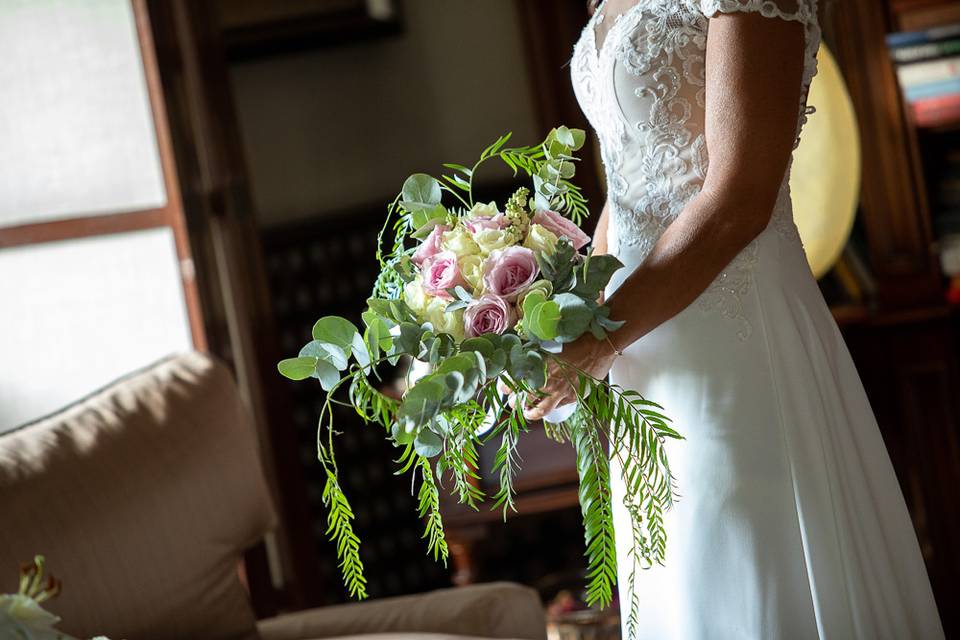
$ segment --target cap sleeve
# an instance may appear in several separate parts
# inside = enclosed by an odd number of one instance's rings
[[[699,0],[701,12],[707,17],[713,17],[719,14],[740,12],[751,13],[757,13],[765,17],[776,18],[808,24],[816,18],[816,0]]]

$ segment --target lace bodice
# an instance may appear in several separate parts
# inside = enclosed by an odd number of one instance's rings
[[[572,80],[579,103],[598,134],[606,176],[611,219],[611,249],[629,266],[641,263],[665,229],[702,186],[708,163],[704,132],[705,104],[705,53],[709,17],[721,12],[755,12],[767,17],[801,22],[805,29],[805,55],[802,98],[797,114],[797,139],[809,111],[804,102],[810,82],[816,72],[816,54],[821,36],[816,17],[816,0],[605,0],[585,27],[572,55]],[[741,253],[700,298],[698,306],[740,321],[739,336],[745,340],[752,329],[742,310],[742,297],[750,290],[757,249],[756,240]],[[800,242],[792,219],[787,170],[771,221],[771,228],[785,238]]]

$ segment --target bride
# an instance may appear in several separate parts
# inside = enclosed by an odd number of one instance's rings
[[[938,639],[943,633],[911,522],[874,417],[853,364],[808,267],[792,216],[788,179],[791,156],[807,114],[806,93],[815,70],[820,33],[815,0],[608,0],[600,2],[574,50],[572,77],[577,97],[599,136],[609,192],[594,241],[595,251],[615,253],[626,265],[607,290],[612,318],[627,321],[607,342],[586,337],[565,348],[564,357],[594,375],[641,392],[661,403],[687,439],[668,446],[681,499],[667,517],[668,540],[665,566],[636,571],[628,554],[631,531],[622,484],[614,481],[622,611],[637,603],[640,620],[624,620],[624,636],[657,639]],[[554,375],[547,398],[528,410],[533,419],[570,400],[569,388]]]

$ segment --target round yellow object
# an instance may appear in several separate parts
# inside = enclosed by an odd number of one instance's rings
[[[805,248],[808,261],[815,276],[819,278],[826,274],[837,260],[848,240],[855,217],[859,199],[861,171],[861,151],[857,124],[853,106],[837,64],[825,45],[821,45],[818,54],[818,72],[811,85],[807,103],[817,108],[803,128],[799,147],[795,152],[790,180],[795,221]]]

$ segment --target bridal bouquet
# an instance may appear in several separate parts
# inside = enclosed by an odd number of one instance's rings
[[[581,252],[590,240],[578,225],[587,213],[586,200],[572,180],[585,132],[560,126],[536,146],[508,147],[509,133],[485,149],[472,167],[447,163],[448,174],[438,179],[421,173],[409,177],[389,208],[376,253],[381,267],[359,329],[343,317],[321,317],[298,357],[280,361],[279,372],[291,379],[317,378],[327,396],[319,418],[318,457],[327,474],[323,500],[328,509],[328,533],[336,546],[346,584],[352,596],[365,597],[365,582],[351,507],[341,487],[334,449],[335,428],[331,407],[343,387],[350,404],[365,421],[379,423],[399,450],[399,472],[419,476],[419,510],[425,524],[428,551],[445,562],[448,554],[439,507],[439,481],[448,478],[459,501],[477,508],[485,497],[476,483],[477,446],[490,440],[498,442],[494,468],[500,482],[491,504],[506,511],[514,507],[512,481],[518,469],[517,442],[528,426],[522,411],[527,398],[542,396],[549,361],[554,361],[576,390],[576,411],[543,425],[554,440],[571,443],[576,450],[588,564],[588,601],[603,606],[610,602],[617,577],[609,456],[615,456],[626,487],[625,504],[633,518],[632,541],[635,568],[663,561],[666,542],[662,516],[675,498],[663,441],[680,437],[656,405],[639,394],[595,378],[560,359],[561,346],[589,333],[598,341],[620,326],[597,299],[621,263],[615,257]],[[474,202],[473,181],[479,167],[495,159],[532,180],[503,204]],[[395,363],[402,357],[416,360],[427,373],[409,381],[401,400],[390,397],[376,389],[378,363]]]

